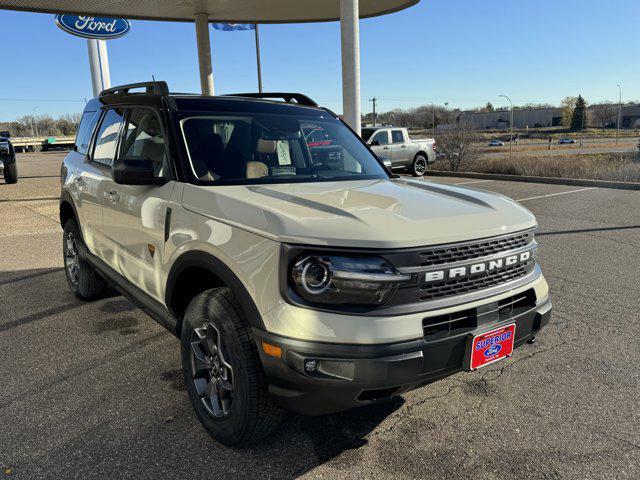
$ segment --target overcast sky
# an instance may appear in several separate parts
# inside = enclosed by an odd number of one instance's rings
[[[590,103],[618,99],[617,83],[622,84],[623,100],[640,99],[640,62],[638,57],[640,0],[596,1],[592,0],[424,0],[406,11],[361,21],[362,112],[370,111],[369,97],[379,97],[379,110],[410,107],[433,102],[466,109],[492,102],[496,107],[504,104],[499,94],[508,94],[517,105],[531,102],[557,104],[564,96],[582,94]],[[55,115],[82,110],[85,98],[91,97],[86,41],[63,32],[55,26],[53,15],[0,11],[0,120],[9,120],[32,112]],[[265,90],[302,92],[341,113],[341,88],[339,23],[260,26]],[[173,91],[199,91],[194,28],[192,24],[134,21],[128,36],[108,42],[112,85],[155,79],[165,79]],[[218,93],[257,91],[253,32],[212,32],[215,85]]]

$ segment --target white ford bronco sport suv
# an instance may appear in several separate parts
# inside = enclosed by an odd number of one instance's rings
[[[514,348],[533,339],[552,314],[548,287],[536,261],[535,216],[515,202],[492,193],[395,176],[386,169],[364,142],[335,115],[299,93],[249,94],[212,97],[169,93],[164,81],[113,87],[86,104],[75,145],[62,164],[60,214],[65,270],[70,289],[81,300],[97,298],[106,285],[112,285],[181,340],[184,380],[194,409],[207,431],[223,444],[234,445],[260,440],[275,429],[284,409],[314,415],[336,412],[394,396],[463,370],[473,370],[511,355]],[[308,140],[308,132],[319,129],[332,148]]]

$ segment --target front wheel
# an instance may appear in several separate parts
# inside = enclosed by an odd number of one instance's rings
[[[16,162],[15,161],[4,166],[4,171],[5,183],[9,184],[13,184],[17,183],[18,179],[18,175]]]
[[[417,154],[414,159],[410,170],[412,175],[415,177],[419,177],[424,175],[427,170],[427,166],[428,162],[425,156],[421,154]]]
[[[200,421],[209,434],[219,442],[228,446],[243,445],[264,439],[276,429],[282,416],[282,410],[273,404],[269,397],[267,384],[253,336],[243,311],[228,288],[215,288],[201,293],[192,300],[184,317],[181,338],[183,372],[189,398]]]

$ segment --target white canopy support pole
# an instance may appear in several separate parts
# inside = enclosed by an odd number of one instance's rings
[[[201,86],[201,90],[204,95],[214,95],[214,84],[212,66],[210,41],[209,32],[209,21],[207,13],[195,13],[195,23],[198,57],[200,77]]]
[[[99,55],[98,40],[93,39],[89,39],[87,42],[89,61],[91,75],[93,94],[96,98],[102,90],[101,72],[100,65]]]
[[[342,78],[343,100],[343,114],[345,122],[359,135],[361,131],[360,75],[359,23],[359,5],[358,0],[340,0],[341,47],[342,57]]]
[[[106,89],[111,88],[110,74],[110,70],[108,57],[107,50],[107,44],[105,40],[98,40],[98,49],[100,68],[101,76],[102,90]]]

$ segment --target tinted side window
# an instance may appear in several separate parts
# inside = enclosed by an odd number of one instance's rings
[[[106,113],[100,126],[98,132],[93,153],[92,161],[109,166],[112,166],[115,155],[119,131],[123,121],[123,117],[121,113],[114,109],[110,109]]]
[[[389,144],[389,140],[388,133],[387,131],[381,131],[377,133],[376,133],[371,140],[371,143],[377,140],[380,145],[385,145]]]
[[[163,132],[159,118],[153,110],[145,108],[132,109],[128,117],[126,128],[123,135],[124,143],[122,151],[124,157],[131,159],[149,160],[153,162],[156,176],[161,178],[164,173],[168,171]]]
[[[78,130],[75,143],[77,151],[85,156],[88,151],[89,143],[99,117],[99,113],[95,111],[87,111],[83,113]]]
[[[395,143],[404,143],[404,136],[402,131],[400,130],[392,130],[392,142]]]

